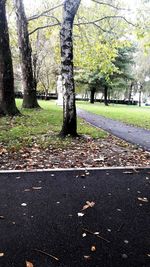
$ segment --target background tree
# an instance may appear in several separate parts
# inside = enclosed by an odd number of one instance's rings
[[[23,85],[24,93],[23,98],[23,102],[22,106],[25,108],[37,108],[39,107],[36,96],[36,84],[34,80],[33,74],[32,63],[32,58],[31,56],[32,52],[30,43],[29,38],[28,28],[28,24],[24,8],[23,1],[21,0],[14,0],[14,1],[16,12],[17,27],[18,33],[18,40],[20,53],[21,65],[22,73]]]
[[[0,115],[15,115],[19,114],[19,112],[17,108],[15,103],[14,90],[14,83],[13,70],[11,53],[9,43],[9,38],[7,21],[6,16],[6,1],[2,0],[0,0]]]

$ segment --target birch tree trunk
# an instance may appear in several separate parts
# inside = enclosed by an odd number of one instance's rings
[[[75,95],[74,75],[73,70],[74,69],[73,62],[73,37],[72,39],[73,26],[74,18],[76,14],[81,1],[82,0],[65,0],[64,2],[63,13],[63,19],[61,27],[60,35],[61,47],[61,70],[63,89],[63,124],[62,129],[60,133],[61,136],[68,136],[66,135],[76,136],[77,134],[77,120],[76,116]]]
[[[39,107],[36,96],[36,89],[33,75],[32,60],[32,52],[30,43],[29,39],[28,28],[28,24],[24,8],[23,1],[24,0],[14,0],[15,7],[16,11],[17,29],[18,33],[18,41],[20,53],[21,65],[23,84],[24,92],[23,103],[23,107],[26,108],[37,108]]]
[[[7,21],[6,16],[6,9],[5,5],[6,1],[2,0],[0,0],[0,115],[11,115],[13,116],[19,114],[19,112],[17,108],[15,103],[14,88],[14,80],[13,71],[12,60],[9,42],[9,37]]]

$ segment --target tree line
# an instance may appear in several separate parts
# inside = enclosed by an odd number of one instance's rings
[[[91,102],[93,102],[95,93],[98,88],[103,88],[105,103],[107,105],[108,94],[112,87],[116,85],[118,80],[131,80],[132,84],[132,78],[127,68],[127,64],[132,64],[132,60],[126,50],[132,50],[132,46],[128,42],[121,39],[122,31],[126,31],[125,25],[130,24],[134,25],[123,16],[118,13],[124,9],[112,3],[112,1],[104,2],[92,0],[100,9],[107,7],[114,10],[113,13],[108,12],[107,16],[95,17],[94,10],[91,9],[90,19],[86,18],[89,10],[84,7],[82,19],[78,14],[78,10],[81,4],[81,0],[66,0],[61,3],[40,13],[27,18],[24,7],[23,0],[14,0],[14,4],[16,15],[16,20],[18,40],[18,46],[19,50],[23,85],[23,102],[22,106],[25,108],[40,108],[36,97],[37,85],[37,77],[36,73],[37,63],[37,54],[32,55],[32,49],[30,39],[31,34],[38,33],[40,29],[53,27],[60,25],[60,43],[61,65],[61,70],[63,89],[63,123],[60,135],[65,136],[69,134],[72,136],[77,136],[77,120],[75,98],[75,84],[79,84],[82,88],[82,84],[88,84],[91,92]],[[16,106],[14,92],[14,76],[9,36],[8,25],[6,14],[6,0],[0,0],[0,115],[3,116],[7,115],[12,116],[20,114]],[[28,27],[29,21],[34,21],[45,16],[51,17],[54,22],[38,26],[30,32]],[[61,22],[57,17],[48,15],[51,11],[61,7],[63,8],[63,14]],[[121,30],[116,33],[114,29],[116,28],[116,21],[119,21]],[[80,66],[80,70],[76,67],[76,81],[74,78],[74,65]],[[89,27],[89,25],[94,28],[87,30],[81,30],[81,26]],[[74,36],[80,36],[77,45]],[[82,51],[89,51],[85,54],[81,52],[81,47],[86,48]],[[73,46],[76,45],[75,58]],[[104,37],[98,33],[102,32],[106,35]],[[75,25],[76,28],[73,35],[73,29]],[[37,34],[37,43],[39,37]],[[106,44],[106,38],[108,42]]]

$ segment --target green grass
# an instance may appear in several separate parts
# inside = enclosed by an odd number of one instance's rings
[[[22,116],[18,116],[13,118],[6,117],[0,118],[0,143],[12,149],[18,149],[23,146],[32,145],[33,143],[37,143],[44,147],[46,147],[51,144],[57,146],[62,146],[67,145],[68,139],[63,141],[59,138],[57,136],[61,129],[62,123],[62,109],[56,105],[54,101],[39,101],[39,103],[42,108],[41,110],[35,110],[21,109],[21,105],[22,101],[17,99],[17,105],[21,112]],[[95,138],[102,138],[106,136],[105,132],[97,129],[87,124],[82,120],[78,119],[78,133],[82,135],[89,135]]]
[[[85,102],[78,102],[78,107],[91,112],[95,114],[101,115],[105,117],[124,122],[128,124],[134,125],[140,127],[147,129],[150,129],[150,111],[149,107],[145,108],[147,107],[130,106],[122,105],[115,105],[105,106],[102,104],[98,103],[92,104]]]

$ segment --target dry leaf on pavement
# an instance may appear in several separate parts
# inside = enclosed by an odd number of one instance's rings
[[[144,197],[142,198],[138,197],[138,200],[144,202],[148,202],[148,199]]]
[[[83,206],[82,210],[86,210],[86,209],[94,207],[95,203],[96,202],[91,201],[93,202],[87,201],[86,200],[86,205]]]
[[[96,251],[96,247],[95,246],[91,246],[91,251],[94,252]]]
[[[27,261],[26,262],[26,267],[34,267],[32,263]]]

